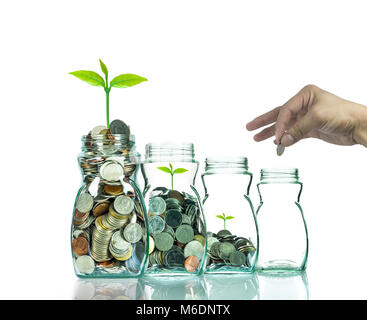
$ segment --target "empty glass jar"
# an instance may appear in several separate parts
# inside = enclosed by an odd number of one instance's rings
[[[82,173],[82,183],[77,195],[74,206],[71,228],[71,245],[74,269],[77,276],[98,278],[113,277],[136,277],[142,274],[146,265],[148,249],[146,243],[147,233],[145,223],[147,217],[143,197],[138,187],[134,181],[139,167],[139,154],[135,151],[134,142],[134,137],[127,134],[112,134],[106,131],[105,133],[92,136],[91,134],[82,137],[82,151],[78,158],[78,162]]]
[[[149,263],[145,275],[184,275],[201,274],[205,260],[206,246],[206,228],[199,195],[194,185],[199,163],[194,158],[194,147],[192,143],[176,144],[146,144],[146,151],[145,160],[142,166],[142,170],[145,180],[144,197],[148,209],[149,229]]]
[[[260,204],[257,210],[257,217],[260,234],[260,242],[259,257],[257,265],[258,270],[266,272],[285,272],[300,271],[305,270],[308,256],[308,234],[303,212],[300,203],[300,199],[302,188],[302,184],[299,180],[298,173],[298,169],[261,169],[260,183],[257,185],[260,198]]]
[[[205,197],[203,201],[203,207],[205,212],[207,227],[207,263],[205,269],[205,273],[230,273],[253,272],[257,261],[258,235],[257,222],[252,203],[249,196],[252,179],[252,175],[248,170],[248,162],[246,157],[238,157],[236,158],[207,158],[206,161],[205,173],[202,174],[202,179],[205,191]]]

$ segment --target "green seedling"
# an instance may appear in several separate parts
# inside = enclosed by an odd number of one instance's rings
[[[158,167],[156,168],[162,171],[171,175],[171,185],[173,191],[173,178],[175,174],[181,174],[188,171],[187,169],[182,168],[178,168],[174,170],[173,171],[173,167],[170,162],[169,164],[169,168],[167,167]]]
[[[105,64],[99,59],[101,69],[105,76],[105,79],[97,73],[93,71],[80,70],[68,73],[73,75],[81,80],[86,82],[91,85],[103,87],[106,94],[106,114],[107,128],[109,129],[110,124],[109,117],[109,94],[112,87],[119,88],[125,88],[134,86],[148,79],[134,74],[121,74],[113,78],[109,84],[108,81],[108,70]]]
[[[222,213],[222,215],[216,215],[216,217],[223,220],[224,224],[224,229],[226,229],[226,221],[229,220],[236,218],[232,216],[226,216],[225,213]]]

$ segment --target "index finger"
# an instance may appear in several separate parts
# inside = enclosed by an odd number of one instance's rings
[[[256,118],[248,123],[247,124],[246,126],[247,130],[252,131],[272,123],[276,121],[278,117],[279,112],[281,107],[278,107]]]

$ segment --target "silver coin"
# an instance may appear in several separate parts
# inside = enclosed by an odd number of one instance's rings
[[[128,252],[128,251],[130,247],[130,243],[125,240],[122,236],[120,230],[114,233],[111,239],[110,246],[111,246],[119,252]]]
[[[95,218],[93,215],[89,215],[86,221],[80,225],[79,224],[79,229],[85,229],[87,228],[94,222]]]
[[[130,243],[135,243],[139,241],[142,237],[143,231],[141,227],[138,223],[131,223],[127,225],[124,230],[123,233],[125,240],[129,242]]]
[[[163,231],[165,228],[165,221],[159,216],[152,216],[149,220],[149,227],[150,233],[154,235],[159,233]]]
[[[76,207],[78,211],[82,212],[80,213],[85,213],[89,211],[93,208],[93,198],[90,194],[86,193],[81,193],[79,196]]]
[[[92,138],[96,138],[97,136],[98,135],[99,135],[101,131],[107,129],[105,126],[97,126],[93,128],[91,132],[91,134]]]
[[[200,242],[196,240],[194,240],[190,242],[185,246],[184,251],[185,258],[189,257],[190,256],[195,256],[199,258],[201,261],[201,258],[204,252],[204,248]]]
[[[122,215],[127,215],[131,213],[133,211],[134,207],[134,202],[131,198],[127,196],[122,195],[117,197],[116,198],[114,202],[114,208],[116,211],[118,213]]]
[[[78,269],[81,273],[90,274],[94,271],[95,267],[95,264],[93,260],[90,256],[86,255],[81,255],[83,256],[79,256],[76,260],[76,264],[78,268]]]
[[[106,161],[113,161],[118,162],[123,168],[125,164],[124,159],[123,157],[113,156],[106,158]]]
[[[277,147],[276,152],[278,156],[280,156],[284,153],[285,147],[283,145],[279,144]]]
[[[108,181],[116,181],[120,180],[120,179],[124,172],[123,173],[123,168],[120,163],[113,161],[108,161],[110,162],[105,162],[101,167],[99,171],[102,178]]]
[[[182,214],[182,224],[186,224],[191,225],[191,220],[189,216],[185,214]]]
[[[213,243],[218,242],[220,241],[216,238],[214,237],[208,237],[207,242],[207,250],[209,251]]]
[[[130,130],[128,126],[122,121],[118,119],[114,120],[110,123],[110,130],[112,134],[130,134]]]
[[[171,249],[173,245],[174,241],[173,237],[169,234],[164,232],[161,232],[155,236],[155,245],[158,250],[163,251],[167,251]]]
[[[155,215],[159,215],[163,214],[166,209],[166,203],[164,199],[160,197],[153,197],[149,199],[149,212]]]
[[[163,231],[168,233],[171,234],[172,237],[175,238],[175,232],[173,228],[166,224],[164,229]]]
[[[89,237],[89,233],[84,230],[78,229],[74,229],[73,234],[73,238],[78,238],[80,236],[84,236],[85,238]]]

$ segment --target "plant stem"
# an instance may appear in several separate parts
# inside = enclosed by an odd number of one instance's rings
[[[106,117],[107,125],[107,129],[109,129],[109,122],[110,124],[109,119],[109,91],[108,89],[104,90],[106,91]]]
[[[226,219],[224,219],[224,229],[226,229]]]
[[[106,74],[105,77],[105,84],[106,100],[106,117],[107,125],[107,129],[109,129],[109,123],[110,125],[109,116],[109,93],[111,89],[111,87],[108,87],[108,74]]]
[[[173,191],[173,174],[171,174],[171,185]]]

